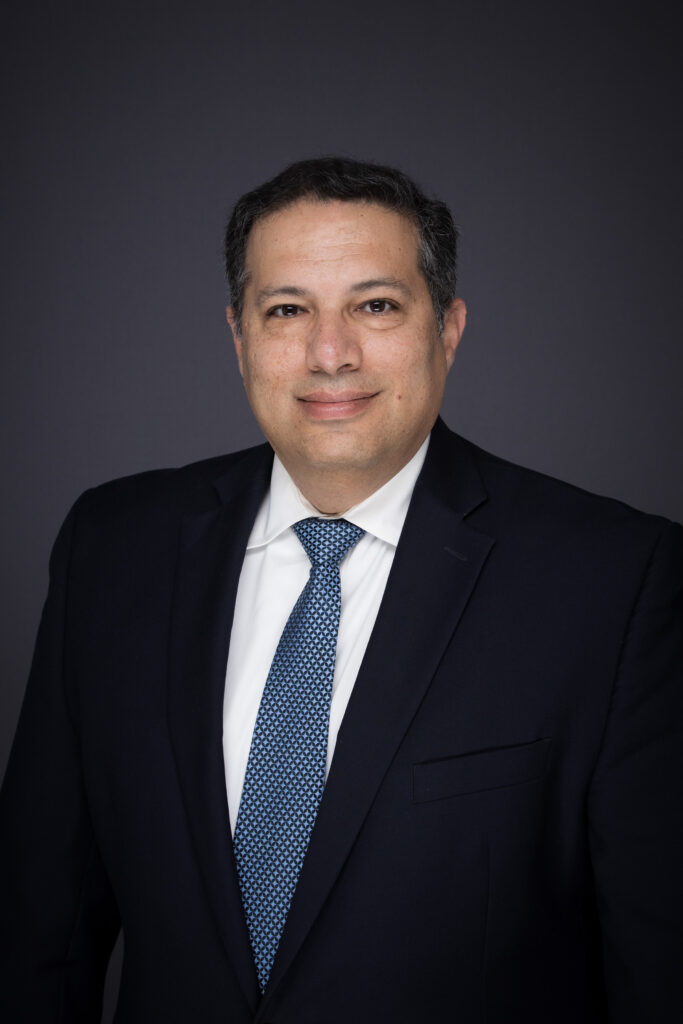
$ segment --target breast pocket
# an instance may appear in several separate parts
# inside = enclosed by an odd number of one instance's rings
[[[414,802],[425,802],[517,785],[531,781],[543,775],[551,740],[547,737],[524,744],[500,747],[417,764],[413,765],[412,796]]]

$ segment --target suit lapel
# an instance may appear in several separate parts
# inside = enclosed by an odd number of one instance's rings
[[[184,801],[194,845],[218,928],[246,997],[253,1010],[260,996],[235,871],[225,781],[222,739],[223,700],[228,649],[235,599],[246,544],[259,506],[268,485],[273,454],[264,446],[252,452],[215,485],[224,503],[220,507],[186,517],[181,529],[170,636],[168,708],[169,729]]]
[[[290,966],[330,891],[355,840],[381,781],[423,698],[466,605],[494,541],[471,528],[463,519],[487,497],[468,444],[455,436],[439,421],[435,427],[423,470],[416,486],[380,610],[337,740],[332,767],[258,1020],[267,1012],[269,998]]]

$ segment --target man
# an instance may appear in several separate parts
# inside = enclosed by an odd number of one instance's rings
[[[117,1022],[307,1024],[454,1022],[656,1022],[680,1014],[682,711],[681,528],[506,463],[451,433],[438,418],[444,384],[465,324],[465,305],[455,295],[455,233],[449,213],[396,170],[338,158],[297,163],[238,202],[227,231],[229,320],[247,395],[269,445],[190,466],[120,480],[83,495],[69,515],[52,554],[50,590],[3,796],[3,1021],[97,1021],[107,957],[121,925],[126,946]]]

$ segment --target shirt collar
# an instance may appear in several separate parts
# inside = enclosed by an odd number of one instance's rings
[[[343,514],[343,518],[376,537],[395,547],[398,542],[414,487],[425,458],[429,442],[429,435],[410,461],[384,485],[363,501]],[[301,493],[276,454],[273,463],[270,487],[256,517],[247,546],[248,551],[268,544],[299,520],[313,516],[323,518],[340,518],[340,516],[323,516]]]

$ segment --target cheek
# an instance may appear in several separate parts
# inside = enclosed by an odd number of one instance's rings
[[[435,348],[428,353],[422,353],[405,364],[395,379],[394,395],[395,399],[394,407],[403,416],[422,416],[428,409],[430,416],[435,405],[438,407],[442,401],[446,378],[446,370],[443,355]]]
[[[431,345],[417,348],[411,345],[393,349],[391,360],[384,360],[384,371],[388,380],[392,381],[395,398],[404,400],[413,399],[419,400],[426,392],[431,391],[435,384],[444,374],[443,357],[435,346]]]
[[[288,365],[286,354],[282,351],[275,353],[263,347],[255,347],[245,351],[243,363],[243,374],[245,385],[249,394],[254,400],[264,403],[276,402],[278,398],[285,395],[287,391],[287,383],[291,378],[291,369]]]

